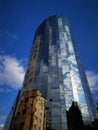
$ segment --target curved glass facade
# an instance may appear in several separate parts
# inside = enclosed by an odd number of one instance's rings
[[[55,15],[48,18],[44,21],[42,23],[38,28],[35,35],[34,40],[29,59],[28,66],[24,81],[22,90],[20,96],[21,94],[20,99],[22,99],[27,91],[29,91],[33,89],[39,89],[43,96],[47,98],[47,104],[48,106],[51,110],[51,127],[52,129],[61,130],[67,130],[67,120],[66,111],[68,111],[73,101],[78,103],[79,104],[83,119],[84,124],[87,125],[91,123],[91,122],[94,118],[95,114],[95,110],[92,98],[86,78],[79,56],[76,45],[72,37],[70,26],[66,18],[60,15]]]

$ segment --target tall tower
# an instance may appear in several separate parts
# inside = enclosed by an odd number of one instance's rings
[[[47,106],[50,110],[51,125],[51,129],[60,130],[68,130],[67,121],[68,123],[67,117],[67,113],[69,110],[73,102],[77,102],[78,105],[81,112],[82,119],[84,124],[87,125],[91,124],[91,121],[94,120],[95,114],[95,110],[91,94],[89,88],[85,73],[82,66],[77,48],[73,38],[68,20],[64,17],[60,15],[55,15],[48,18],[40,24],[35,34],[33,44],[30,55],[27,69],[24,80],[23,85],[18,101],[17,108],[15,114],[16,116],[18,112],[18,110],[22,101],[26,97],[27,93],[29,93],[33,90],[39,90],[44,98],[47,100]],[[37,127],[36,130],[38,130]]]

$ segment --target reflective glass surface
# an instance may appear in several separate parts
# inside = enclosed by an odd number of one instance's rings
[[[68,111],[73,101],[78,102],[82,115],[84,123],[85,124],[90,124],[91,120],[93,120],[95,111],[94,110],[94,106],[92,98],[86,78],[85,73],[82,66],[77,48],[72,35],[70,26],[67,19],[60,15],[56,15],[51,17],[50,17],[43,22],[38,28],[36,32],[31,52],[27,70],[32,70],[33,72],[33,83],[31,87],[33,89],[38,89],[41,91],[42,95],[46,97],[48,106],[51,110],[51,125],[53,129],[60,130],[67,130],[67,120],[66,111]],[[26,82],[27,79],[23,80]],[[27,83],[26,86],[28,86]],[[28,89],[28,87],[25,88]],[[36,57],[35,55],[36,52]]]

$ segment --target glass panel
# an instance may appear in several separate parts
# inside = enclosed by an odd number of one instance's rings
[[[61,123],[61,119],[60,116],[56,116],[52,117],[52,123]]]
[[[51,113],[52,111],[52,117],[55,116],[60,116],[61,114],[60,113],[60,109],[58,108],[52,108]]]

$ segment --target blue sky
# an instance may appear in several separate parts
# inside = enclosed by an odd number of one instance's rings
[[[28,59],[35,31],[40,23],[46,18],[52,15],[57,14],[61,14],[68,18],[73,32],[74,38],[77,44],[82,62],[87,75],[88,79],[95,103],[98,101],[98,1],[96,0],[16,0],[0,0],[0,130],[2,130],[3,125],[13,103],[17,94],[18,90],[21,88],[23,79],[25,72]]]

